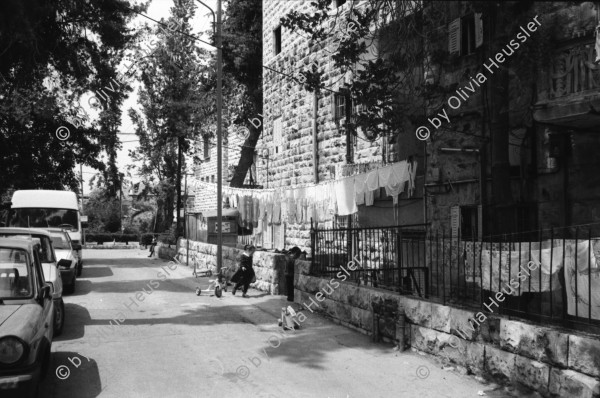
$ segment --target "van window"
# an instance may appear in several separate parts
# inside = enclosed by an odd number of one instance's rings
[[[78,211],[70,209],[38,208],[18,208],[10,210],[8,220],[10,227],[39,228],[44,228],[59,227],[71,231],[78,231]]]
[[[66,234],[53,234],[55,233],[51,234],[52,244],[55,249],[60,250],[71,250],[71,246],[68,240],[68,235]]]

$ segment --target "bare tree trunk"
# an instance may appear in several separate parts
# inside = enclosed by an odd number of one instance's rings
[[[254,160],[255,147],[262,131],[262,127],[256,128],[252,125],[249,127],[250,133],[248,137],[245,141],[241,150],[241,155],[232,178],[230,182],[230,186],[235,187],[241,187],[243,184],[249,169],[252,165]]]

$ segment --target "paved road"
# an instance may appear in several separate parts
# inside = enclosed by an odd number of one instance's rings
[[[485,395],[502,396],[471,377],[444,370],[431,359],[412,352],[398,353],[389,345],[371,343],[368,337],[311,313],[303,324],[303,328],[292,335],[280,335],[276,321],[278,310],[287,303],[282,296],[270,296],[253,289],[248,299],[226,293],[222,298],[194,295],[194,288],[199,284],[206,284],[207,278],[193,280],[190,269],[182,265],[170,270],[166,261],[146,258],[147,252],[139,250],[86,250],[84,271],[74,294],[65,297],[67,317],[63,335],[53,342],[53,360],[49,374],[43,385],[44,396],[53,398],[138,397],[321,397],[325,398],[368,397],[478,397],[478,391],[488,391]]]

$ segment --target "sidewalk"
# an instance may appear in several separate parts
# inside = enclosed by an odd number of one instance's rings
[[[443,370],[441,364],[429,356],[408,350],[404,352],[397,351],[393,345],[372,343],[370,337],[337,324],[323,316],[305,309],[298,303],[289,303],[285,296],[274,296],[252,289],[248,291],[249,298],[242,298],[240,294],[232,296],[230,287],[221,298],[202,296],[212,306],[227,312],[226,318],[238,317],[240,323],[235,325],[235,330],[241,330],[248,349],[243,351],[223,347],[213,355],[207,352],[207,360],[213,364],[216,373],[209,377],[222,378],[218,390],[206,396],[238,396],[240,389],[247,392],[247,396],[278,397],[388,397],[392,394],[401,397],[475,397],[479,396],[500,397],[523,396],[510,394],[506,389],[485,382],[472,376],[462,375],[452,369]],[[296,310],[301,310],[305,317],[299,330],[283,332],[278,323],[282,307],[290,305]],[[206,287],[209,278],[193,278],[192,269],[180,264],[174,272],[172,281],[193,291],[199,285]],[[152,265],[164,266],[168,261],[153,258]]]

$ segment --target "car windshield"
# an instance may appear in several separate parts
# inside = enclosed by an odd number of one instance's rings
[[[26,298],[31,296],[33,291],[33,286],[31,276],[30,267],[25,250],[10,248],[0,248],[0,300]]]
[[[31,239],[33,244],[36,245],[39,251],[40,261],[44,263],[49,263],[54,261],[52,253],[52,248],[50,244],[50,240],[47,236],[43,236],[32,234],[28,234],[12,233],[0,232],[0,237],[7,237],[27,240]]]
[[[60,228],[71,231],[78,231],[78,210],[46,208],[18,208],[16,209],[11,209],[8,216],[8,221],[9,227],[40,228]]]
[[[71,247],[67,238],[64,234],[51,234],[52,244],[55,249],[60,250],[71,250]]]

